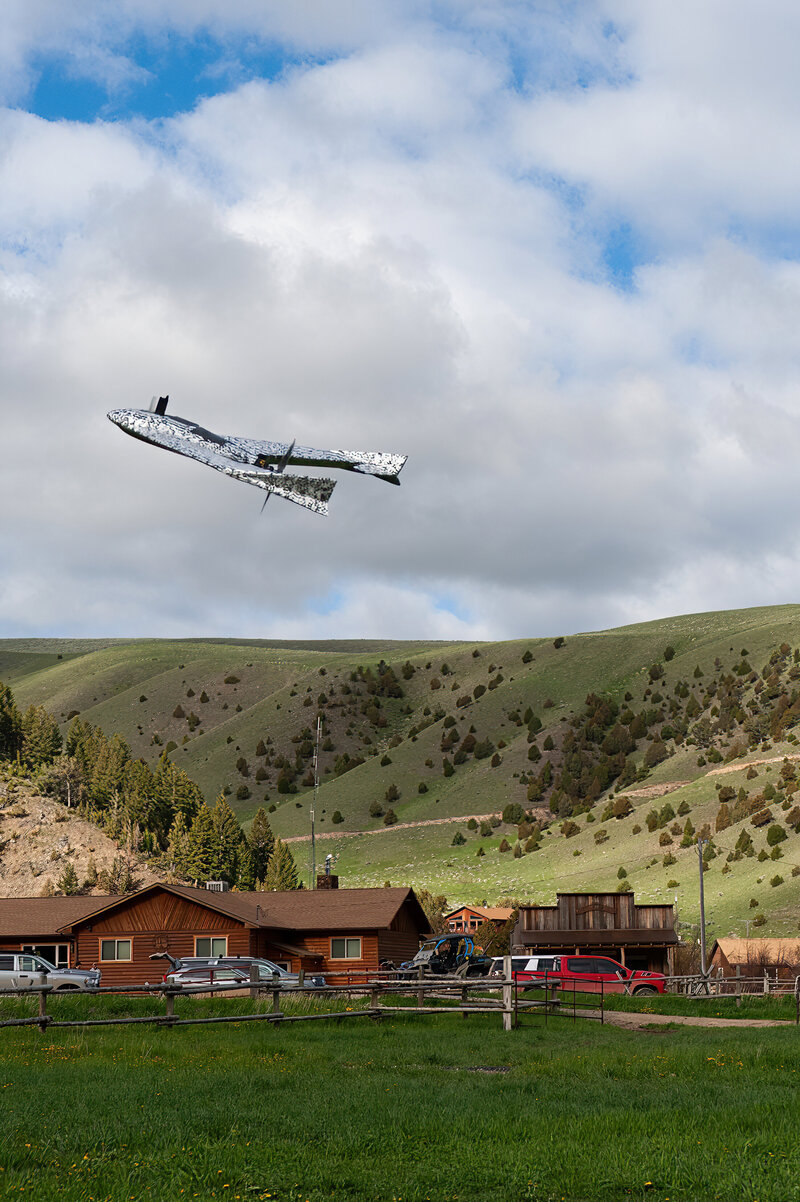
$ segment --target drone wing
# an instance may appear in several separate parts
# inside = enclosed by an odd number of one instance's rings
[[[328,515],[328,503],[336,482],[328,478],[317,478],[289,475],[272,470],[239,463],[216,451],[204,446],[199,454],[197,448],[183,452],[230,477],[263,489],[269,494],[273,494],[316,513]]]
[[[249,455],[256,466],[265,467],[284,461],[294,466],[299,466],[341,469],[371,475],[394,484],[399,484],[398,476],[408,456],[391,453],[344,450],[323,450],[274,442],[261,442],[245,439],[237,439],[237,444]]]

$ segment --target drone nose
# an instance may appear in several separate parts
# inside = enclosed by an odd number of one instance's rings
[[[119,409],[108,412],[107,416],[109,420],[123,430],[127,432],[131,429],[130,412],[127,410]]]

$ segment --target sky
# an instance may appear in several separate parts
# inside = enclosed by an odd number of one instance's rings
[[[90,636],[497,639],[560,635],[690,612],[794,602],[800,593],[800,532],[795,495],[800,449],[800,77],[796,68],[800,7],[786,0],[533,0],[3,0],[0,32],[0,637]],[[167,393],[171,411],[224,434],[408,454],[400,489],[351,474],[341,475],[326,519],[274,499],[261,515],[262,494],[192,462],[125,437],[104,415]]]

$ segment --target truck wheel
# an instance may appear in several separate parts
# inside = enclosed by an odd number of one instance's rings
[[[650,986],[641,986],[633,990],[633,996],[654,996],[658,994],[658,990],[654,987]]]

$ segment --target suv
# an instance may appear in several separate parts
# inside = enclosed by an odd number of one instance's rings
[[[552,955],[544,956],[532,956],[524,955],[511,955],[511,965],[512,977],[519,982],[526,982],[534,980],[543,975],[545,971],[551,974],[556,957]],[[493,958],[491,972],[491,976],[504,976],[504,956]]]
[[[256,967],[259,984],[276,984],[283,988],[299,987],[300,982],[298,974],[290,972],[263,958],[241,956],[233,957],[227,956],[214,958],[202,957],[186,957],[176,961],[173,967],[165,976],[165,980],[173,980],[174,974],[187,970],[207,969],[214,970],[215,979],[218,979],[218,971],[224,969],[235,969],[241,971],[249,981],[251,966]],[[305,985],[321,987],[326,984],[324,977],[319,975],[305,976]]]
[[[597,993],[627,993],[636,996],[664,994],[667,979],[660,973],[641,970],[631,970],[614,960],[603,956],[578,955],[554,957],[553,966],[548,971],[548,980],[557,981],[560,988]],[[536,975],[543,978],[543,969]]]
[[[100,973],[98,969],[85,970],[74,968],[57,968],[39,955],[9,951],[0,951],[0,989],[18,989],[29,988],[43,984],[51,986],[54,991],[89,991],[97,988],[100,983]]]

